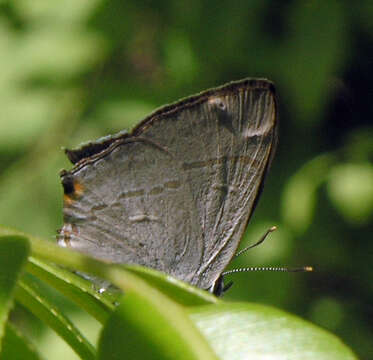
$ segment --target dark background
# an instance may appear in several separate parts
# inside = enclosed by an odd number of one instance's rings
[[[278,151],[261,200],[243,241],[243,246],[255,241],[273,224],[280,228],[263,244],[234,261],[230,267],[282,265],[294,266],[311,265],[317,270],[313,273],[244,273],[230,276],[235,283],[225,298],[269,304],[296,314],[335,333],[363,359],[373,359],[373,244],[372,240],[373,194],[373,90],[373,4],[370,0],[356,1],[266,1],[260,0],[221,2],[217,1],[100,1],[0,1],[0,223],[55,241],[55,230],[61,226],[62,190],[58,174],[60,169],[70,167],[61,149],[133,126],[154,108],[211,87],[245,77],[265,77],[275,82],[279,96],[280,130]]]

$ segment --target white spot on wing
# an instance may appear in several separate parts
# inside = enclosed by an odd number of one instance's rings
[[[141,214],[137,214],[139,215],[134,215],[129,217],[129,220],[132,222],[152,221],[158,221],[159,219],[159,218],[153,215]]]

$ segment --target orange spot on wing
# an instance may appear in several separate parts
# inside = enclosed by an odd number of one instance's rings
[[[74,200],[73,198],[68,195],[64,194],[63,199],[64,201],[64,205],[68,206],[72,204]]]
[[[70,188],[72,191],[64,194],[64,202],[65,206],[69,206],[70,205],[75,201],[81,197],[84,191],[84,189],[83,185],[76,181],[72,184],[72,189]]]
[[[83,194],[84,190],[84,189],[83,185],[77,182],[74,182],[74,195],[75,197],[79,197]]]

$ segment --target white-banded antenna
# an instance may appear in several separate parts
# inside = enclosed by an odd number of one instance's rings
[[[289,267],[255,267],[239,268],[230,270],[222,273],[223,276],[228,275],[233,273],[246,272],[264,271],[281,272],[310,272],[314,270],[312,266],[305,266],[303,267],[297,267],[293,268]]]

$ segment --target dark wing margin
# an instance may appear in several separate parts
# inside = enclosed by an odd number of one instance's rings
[[[114,142],[118,140],[127,138],[129,136],[128,132],[124,130],[114,135],[106,136],[98,139],[98,140],[86,143],[75,149],[65,149],[65,153],[72,164],[75,164],[84,159],[89,158],[101,152],[111,146]]]

